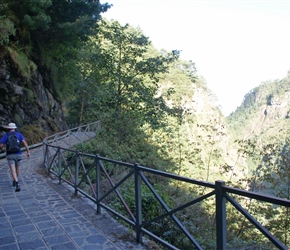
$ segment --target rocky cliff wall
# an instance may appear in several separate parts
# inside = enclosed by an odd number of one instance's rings
[[[48,87],[50,86],[49,81],[41,74],[36,69],[32,74],[29,80],[26,79],[19,74],[12,61],[0,58],[0,125],[4,125],[10,122],[13,122],[17,124],[19,128],[24,127],[33,127],[43,132],[47,135],[66,129],[62,107],[60,101],[57,101]]]

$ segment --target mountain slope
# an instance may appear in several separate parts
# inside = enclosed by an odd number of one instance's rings
[[[235,131],[236,138],[241,139],[248,139],[256,137],[260,137],[260,139],[267,140],[270,136],[281,135],[282,131],[287,131],[289,127],[290,99],[290,70],[284,79],[266,82],[263,83],[246,94],[242,105],[233,113],[227,118],[228,123],[232,130]]]

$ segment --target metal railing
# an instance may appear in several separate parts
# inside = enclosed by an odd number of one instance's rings
[[[96,122],[92,123],[74,128],[55,134],[45,138],[43,142],[33,144],[28,146],[29,149],[32,149],[37,148],[43,146],[44,141],[47,145],[60,145],[65,148],[70,148],[76,144],[80,143],[86,140],[88,140],[96,136],[96,134],[99,130],[101,126],[100,120]],[[6,157],[6,152],[2,152],[0,149],[0,159]],[[22,151],[26,151],[26,147],[22,147],[21,149]]]
[[[99,130],[101,128],[101,124],[99,120],[96,122],[92,123],[74,128],[55,134],[45,138],[43,142],[47,145],[55,145],[60,146],[63,148],[70,148],[75,145],[90,139],[96,136],[96,134]]]
[[[97,155],[87,154],[65,147],[57,145],[56,137],[60,139],[61,145],[68,145],[66,140],[67,134],[57,135],[53,140],[47,140],[43,141],[44,149],[44,165],[50,173],[58,178],[60,183],[65,182],[74,188],[75,196],[79,192],[94,202],[97,206],[97,213],[101,213],[102,207],[134,229],[137,242],[142,243],[143,235],[146,235],[167,248],[172,249],[182,249],[181,245],[175,245],[168,242],[164,236],[154,229],[160,221],[167,221],[162,225],[170,225],[174,229],[174,233],[178,232],[183,235],[183,240],[193,248],[203,249],[202,236],[198,236],[198,224],[195,229],[188,229],[189,222],[184,217],[188,214],[194,214],[198,209],[192,208],[199,204],[203,211],[208,210],[202,205],[209,204],[214,208],[214,219],[215,227],[211,229],[215,236],[215,243],[212,249],[227,249],[227,236],[229,232],[227,226],[227,213],[229,209],[226,204],[231,204],[233,208],[237,212],[253,226],[253,231],[256,230],[266,238],[268,242],[279,249],[288,249],[287,244],[271,234],[265,226],[251,215],[249,209],[243,209],[244,205],[251,200],[281,207],[287,210],[286,219],[289,215],[290,200],[264,195],[227,186],[222,180],[214,183],[206,182],[144,167],[138,164],[132,164],[114,160]],[[187,190],[192,190],[192,199],[186,201],[182,204],[177,204],[173,209],[171,200],[164,196],[164,190],[156,189],[158,183],[166,183],[168,187],[177,184]],[[143,192],[145,188],[147,193],[152,194],[150,200],[146,205],[155,204],[160,206],[158,215],[150,217],[144,216],[145,206]],[[123,197],[128,190],[133,192],[131,196]],[[75,137],[75,133],[70,131],[69,135]],[[288,235],[290,230],[290,224],[288,224]]]

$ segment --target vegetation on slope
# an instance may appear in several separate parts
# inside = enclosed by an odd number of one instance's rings
[[[0,44],[2,56],[11,58],[19,72],[28,80],[36,67],[47,74],[55,94],[65,104],[68,123],[78,125],[98,120],[102,121],[102,131],[95,140],[80,146],[82,151],[132,163],[139,162],[141,165],[202,180],[213,182],[219,178],[234,186],[262,192],[272,189],[271,193],[289,199],[289,166],[288,161],[289,135],[289,127],[286,122],[289,117],[289,103],[282,96],[288,95],[289,80],[269,82],[253,90],[245,96],[244,104],[226,120],[214,103],[215,96],[207,87],[205,81],[197,76],[194,62],[180,60],[178,51],[157,51],[140,29],[128,25],[122,26],[116,21],[100,20],[100,13],[107,10],[108,4],[100,5],[98,1],[75,1],[45,0],[36,2],[26,1],[8,1],[2,0],[0,8]],[[210,249],[214,248],[214,212],[213,200],[187,210],[181,216],[183,221],[187,223],[191,233],[199,239],[204,247]],[[228,213],[228,226],[230,230],[228,245],[232,247],[255,245],[266,248],[268,244],[260,234],[255,232],[231,208]],[[279,208],[274,209],[240,199],[240,202],[257,216],[265,220],[265,225],[271,227],[285,243],[289,245],[289,216],[283,217],[284,211]],[[160,189],[163,197],[170,205],[175,206],[193,196],[198,196],[205,191],[174,183],[154,182],[155,187]],[[188,242],[178,237],[178,230],[167,221],[162,221],[154,227],[168,241],[178,243],[181,248],[188,249]],[[148,209],[144,215],[150,216],[156,212],[155,203],[151,203],[147,190],[143,190],[143,196],[147,199]],[[132,197],[132,190],[128,187],[126,194],[128,198]]]
[[[194,62],[184,62],[177,58],[168,61],[168,52],[154,50],[149,43],[135,43],[137,37],[145,38],[140,31],[127,25],[123,27],[115,21],[110,22],[104,20],[99,28],[99,35],[106,31],[106,37],[92,39],[93,43],[91,56],[94,60],[86,64],[86,79],[90,80],[89,84],[80,86],[85,91],[84,95],[75,94],[73,101],[70,105],[70,118],[77,122],[88,122],[93,121],[97,118],[101,119],[103,126],[101,133],[95,140],[82,146],[82,150],[88,152],[131,163],[137,162],[144,166],[212,182],[221,178],[236,187],[247,189],[251,189],[254,182],[248,168],[249,163],[253,166],[258,163],[259,157],[266,151],[255,151],[255,158],[250,150],[253,146],[251,142],[241,140],[234,144],[232,135],[225,120],[218,109],[213,104],[214,95],[207,89],[205,82],[197,77]],[[241,218],[237,221],[238,215],[233,209],[228,211],[229,225],[231,233],[229,237],[229,246],[237,247],[245,244],[250,245],[267,245],[259,233],[253,235],[251,226]],[[168,202],[173,206],[193,195],[200,195],[199,191],[175,184],[175,188],[171,188],[172,184],[159,181],[155,186],[160,191],[165,200],[169,196],[174,199]],[[209,226],[213,224],[211,213],[215,210],[210,201],[195,209],[195,213],[200,215],[203,221],[194,219],[192,211],[188,210],[185,216],[187,220],[202,225],[206,219]],[[173,243],[177,241],[180,247],[186,249],[188,242],[175,238],[178,233],[174,227],[169,226],[168,221],[164,221],[152,230],[162,229],[162,234],[168,241]],[[140,72],[137,63],[148,65],[148,57],[151,62],[167,65],[162,72],[149,72],[153,77],[146,77],[147,71]],[[215,234],[207,228],[199,228],[206,236],[205,247],[213,247]],[[240,200],[245,207],[254,212],[259,205]],[[118,30],[118,36],[123,37],[122,43],[116,44],[116,33],[109,34],[114,28]],[[152,206],[147,205],[149,210],[145,210],[144,215],[152,216]],[[125,191],[126,198],[132,197],[131,191],[129,187]],[[149,193],[143,189],[144,200],[148,198]],[[276,228],[286,233],[288,227]],[[142,53],[131,53],[129,49],[141,51]],[[191,224],[192,233],[199,238],[194,232],[196,228]],[[273,221],[281,215],[277,213],[273,217]],[[162,189],[161,185],[166,185],[167,189]],[[88,70],[92,65],[95,70]],[[265,212],[269,208],[263,208]],[[134,61],[134,65],[129,64]]]

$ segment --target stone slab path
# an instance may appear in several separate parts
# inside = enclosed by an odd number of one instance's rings
[[[152,249],[136,243],[134,236],[129,230],[112,219],[108,214],[104,212],[100,215],[96,214],[96,210],[94,204],[87,199],[79,195],[75,197],[72,189],[67,185],[59,183],[46,174],[46,170],[42,167],[43,159],[43,150],[41,146],[40,148],[31,149],[31,158],[27,159],[24,151],[19,181],[21,188],[21,192],[15,192],[12,186],[12,179],[6,159],[0,159],[0,249],[11,250],[29,250],[33,249],[42,250],[48,249],[57,250],[74,250],[78,249],[89,250],[105,250]]]

